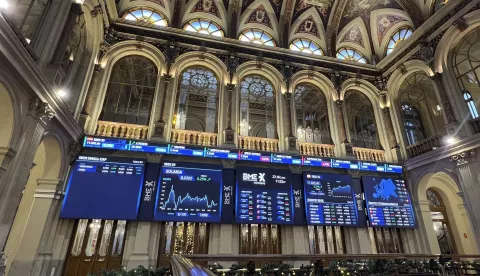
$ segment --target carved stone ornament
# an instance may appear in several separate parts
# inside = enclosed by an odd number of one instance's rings
[[[68,152],[69,156],[74,157],[81,151],[81,146],[78,142],[74,141],[72,141],[69,143]]]
[[[336,103],[337,107],[341,108],[343,105],[344,101],[342,100],[338,100],[334,103]]]
[[[225,160],[221,160],[224,168],[230,169],[234,169],[235,168],[236,160],[226,159]]]
[[[470,162],[474,161],[476,156],[476,152],[473,150],[469,150],[471,151],[466,151],[458,154],[452,155],[450,161],[454,162],[457,166],[459,166],[467,164]]]
[[[46,102],[42,102],[39,98],[34,98],[36,99],[31,100],[29,104],[29,114],[33,117],[46,123],[52,119],[55,115],[55,113]]]
[[[295,174],[302,174],[302,166],[298,165],[289,165],[290,171]]]
[[[387,91],[385,90],[381,90],[379,94],[379,96],[383,104],[386,104],[387,100]]]
[[[164,155],[160,154],[147,153],[147,159],[148,163],[160,163],[162,160],[163,156]]]

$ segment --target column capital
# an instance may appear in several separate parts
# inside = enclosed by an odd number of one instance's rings
[[[37,184],[38,186],[35,191],[34,197],[37,198],[54,199],[58,200],[62,198],[63,192],[58,188],[60,188],[63,181],[60,179],[37,179]]]
[[[167,82],[168,83],[172,81],[173,80],[173,76],[170,74],[165,73],[164,75],[163,73],[163,78],[164,82]]]
[[[467,164],[475,161],[476,154],[475,150],[471,150],[450,156],[450,161],[454,163],[457,166],[459,166]]]
[[[285,92],[283,95],[286,100],[290,100],[292,96],[292,93],[290,92]]]
[[[389,115],[390,113],[390,107],[385,107],[382,109],[384,114]]]
[[[40,120],[44,122],[44,123],[48,123],[55,115],[55,113],[50,107],[48,103],[42,101],[37,97],[36,97],[30,101],[28,109],[28,114],[38,120]]]
[[[236,164],[236,160],[228,159],[222,159],[222,164],[224,168],[230,169],[234,169]]]
[[[343,106],[344,102],[344,100],[336,100],[335,102],[337,106],[337,107],[341,108]]]
[[[227,91],[229,92],[233,92],[234,88],[235,90],[236,85],[231,83],[229,83],[225,86],[227,87]]]
[[[147,153],[147,159],[148,163],[161,163],[163,156],[163,154],[157,154]]]

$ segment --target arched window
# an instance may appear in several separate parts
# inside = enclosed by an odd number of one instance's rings
[[[299,39],[295,39],[290,45],[290,49],[292,50],[310,54],[323,55],[323,52],[319,45],[312,40],[308,39],[301,38]]]
[[[350,61],[355,61],[361,63],[367,63],[367,61],[365,57],[353,48],[342,48],[337,51],[337,55],[336,56],[338,59]]]
[[[480,100],[480,43],[480,27],[477,27],[468,33],[459,43],[455,49],[453,56],[454,71],[462,92],[462,97],[464,100],[473,119],[478,118],[478,112]]]
[[[402,28],[394,34],[392,36],[387,46],[386,53],[388,55],[402,42],[409,37],[410,37],[413,32],[412,31],[410,28]]]
[[[185,24],[184,29],[188,31],[211,35],[221,37],[225,36],[223,31],[217,24],[210,20],[201,19],[197,18],[199,19],[194,19]]]
[[[35,40],[37,35],[38,31],[45,19],[46,14],[51,3],[51,0],[16,0],[12,1],[6,1],[11,4],[8,9],[10,12],[8,14],[17,28],[19,29],[28,42]]]
[[[401,107],[401,111],[404,124],[405,132],[407,139],[409,145],[413,145],[425,139],[425,132],[420,114],[417,108],[413,106],[411,106],[407,103],[402,103]]]
[[[125,14],[124,12],[123,18],[127,20],[134,21],[142,22],[152,24],[159,26],[167,26],[167,22],[165,18],[160,12],[144,8],[137,8],[129,10]]]
[[[277,138],[276,127],[275,91],[271,83],[264,77],[257,75],[251,75],[246,77],[241,81],[240,90],[240,136],[249,136],[269,138],[273,139]]]
[[[464,92],[464,94],[463,94],[465,102],[466,102],[469,109],[471,115],[473,119],[477,119],[479,116],[477,109],[474,102],[471,94],[469,93],[471,92]]]
[[[329,127],[328,112],[326,97],[317,86],[307,83],[300,83],[295,89],[294,93],[295,111],[297,126],[297,139],[301,142],[307,142],[323,144],[331,144]]]
[[[182,129],[213,133],[217,132],[217,115],[218,93],[219,84],[216,75],[210,70],[204,67],[190,67],[183,72],[179,81],[179,86],[177,98],[177,103],[176,114],[174,120],[174,129]]]
[[[276,44],[271,35],[260,29],[247,29],[240,34],[239,39],[239,40],[253,43],[258,44],[270,46],[276,46]]]
[[[106,121],[144,125],[148,125],[150,117],[157,80],[157,68],[154,63],[145,57],[132,55],[123,58],[116,62],[112,70],[100,118],[100,120]]]
[[[406,140],[410,146],[418,143],[427,138],[445,134],[444,122],[441,107],[437,100],[432,80],[424,72],[415,72],[406,78],[400,87],[399,93],[400,97],[399,105],[403,122],[405,129]]]
[[[456,253],[454,240],[452,236],[452,232],[450,227],[445,205],[442,199],[438,193],[432,189],[428,189],[426,193],[427,199],[429,203],[430,210],[433,223],[433,228],[435,232],[440,249],[440,254],[454,254]]]
[[[378,140],[378,136],[376,126],[375,117],[371,101],[363,93],[357,92],[348,92],[345,99],[345,108],[347,116],[347,124],[351,141],[355,147],[376,149],[380,149],[380,145]]]

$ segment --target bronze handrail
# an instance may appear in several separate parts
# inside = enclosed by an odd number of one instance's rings
[[[366,259],[435,259],[441,257],[448,259],[480,259],[480,255],[455,255],[451,254],[447,255],[433,254],[408,254],[387,253],[383,254],[253,254],[231,255],[196,254],[186,256],[193,261],[248,261],[252,260],[259,261],[267,260],[286,261],[299,260],[303,261],[310,260],[308,261],[321,260],[343,260]]]

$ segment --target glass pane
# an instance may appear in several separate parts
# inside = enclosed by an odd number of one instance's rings
[[[99,256],[103,257],[107,255],[108,249],[109,244],[110,244],[112,229],[114,221],[112,220],[106,220],[104,226],[101,242],[99,250]]]
[[[97,247],[98,237],[99,231],[101,227],[101,220],[95,219],[90,223],[89,228],[90,230],[86,248],[85,251],[85,256],[90,257],[94,255]]]
[[[75,236],[74,243],[72,247],[71,255],[74,256],[79,256],[81,253],[83,243],[88,223],[88,219],[80,219],[78,223],[77,230]]]
[[[443,220],[444,218],[444,216],[442,212],[431,212],[432,219],[435,220]]]
[[[112,247],[112,255],[116,255],[117,256],[122,254],[124,242],[125,229],[126,225],[126,221],[124,220],[119,220],[117,223],[117,228],[116,226],[115,234]]]

